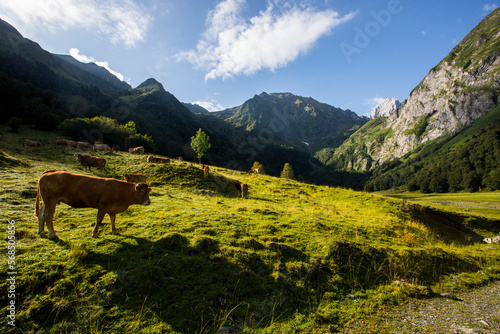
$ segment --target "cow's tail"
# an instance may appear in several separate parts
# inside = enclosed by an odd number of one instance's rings
[[[38,215],[40,207],[40,187],[38,183],[37,187],[37,191],[35,205],[35,211],[33,216],[38,217]]]

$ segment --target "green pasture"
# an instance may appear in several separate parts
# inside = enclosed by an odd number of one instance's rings
[[[355,318],[405,302],[410,298],[432,298],[423,286],[430,286],[438,293],[479,286],[500,277],[500,248],[482,243],[482,238],[500,234],[498,214],[482,214],[474,210],[460,212],[414,203],[410,193],[405,199],[383,197],[379,195],[301,183],[291,180],[252,174],[210,166],[210,176],[205,180],[200,164],[174,161],[167,165],[148,164],[145,157],[126,153],[98,154],[108,160],[105,172],[84,172],[73,155],[78,151],[55,146],[55,141],[59,136],[23,128],[18,135],[3,130],[0,140],[0,204],[5,246],[9,221],[15,220],[16,240],[15,267],[16,328],[2,322],[0,331],[8,333],[213,333],[238,331],[244,333],[325,333],[330,325],[339,330]],[[96,214],[96,209],[73,209],[64,204],[57,205],[54,224],[59,240],[49,240],[46,233],[38,236],[36,219],[33,215],[38,176],[46,169],[58,169],[90,175],[120,178],[123,173],[145,173],[152,188],[150,206],[135,205],[117,216],[116,225],[120,235],[111,235],[107,215],[98,238],[92,238],[91,233]],[[3,251],[0,256],[0,299],[4,320],[7,314],[8,254]],[[233,181],[247,182],[249,188],[249,198],[239,197]],[[23,138],[43,141],[42,148],[22,147]],[[485,202],[498,203],[497,194],[483,194]]]
[[[417,192],[405,192],[401,193],[381,192],[385,196],[407,200],[411,202],[434,207],[442,210],[467,215],[481,216],[490,219],[500,221],[500,191],[496,191],[494,192],[483,192],[467,193],[463,192],[457,193],[437,193],[425,194]]]

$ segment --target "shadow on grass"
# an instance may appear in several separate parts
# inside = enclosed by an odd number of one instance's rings
[[[273,268],[268,267],[259,256],[236,249],[232,252],[222,253],[217,240],[207,237],[199,237],[190,241],[180,233],[170,233],[153,242],[144,238],[130,237],[112,254],[88,252],[80,260],[81,265],[97,265],[105,268],[108,273],[113,273],[113,278],[105,288],[108,296],[101,307],[109,309],[114,308],[114,312],[105,312],[102,322],[114,322],[116,313],[133,314],[128,330],[135,325],[140,330],[156,324],[164,330],[168,327],[180,333],[218,332],[221,326],[240,327],[244,324],[252,326],[266,324],[279,316],[287,316],[289,305],[284,300],[293,293],[305,296],[305,292],[293,285],[271,277]]]
[[[167,164],[163,165],[159,164],[149,164],[143,172],[148,176],[148,181],[151,186],[156,186],[168,184],[176,184],[185,187],[192,187],[207,195],[217,195],[227,197],[240,197],[241,195],[235,186],[237,180],[229,178],[219,174],[211,173],[205,179],[203,171],[199,166],[186,164]]]
[[[25,332],[31,329],[47,332],[101,332],[218,333],[223,325],[233,328],[261,329],[277,322],[286,322],[300,315],[306,317],[313,317],[326,293],[335,300],[343,300],[347,294],[387,284],[396,278],[427,283],[437,282],[441,275],[461,271],[474,271],[479,268],[467,258],[459,258],[440,249],[406,249],[398,251],[371,247],[350,242],[332,242],[325,257],[311,260],[302,251],[276,242],[265,245],[252,238],[238,239],[234,246],[221,248],[217,240],[208,236],[199,236],[188,239],[183,234],[171,232],[154,241],[145,238],[129,236],[102,237],[96,242],[69,242],[61,239],[52,241],[70,254],[64,261],[51,260],[29,270],[34,271],[18,290],[19,303],[27,311],[19,312],[19,319]],[[314,320],[323,325],[336,323],[338,315],[333,310],[331,316]],[[90,243],[97,247],[90,250]]]
[[[434,234],[438,235],[441,240],[447,243],[453,243],[461,245],[469,245],[475,243],[482,242],[485,236],[481,236],[478,231],[481,230],[491,232],[496,234],[500,232],[500,221],[477,216],[470,216],[444,211],[430,207],[413,204],[407,202],[403,202],[400,208],[404,214],[407,214],[411,218],[423,224]]]

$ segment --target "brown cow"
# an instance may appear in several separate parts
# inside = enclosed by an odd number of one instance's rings
[[[144,151],[144,146],[138,146],[140,147],[130,148],[129,149],[129,153],[132,154],[144,154],[145,150]]]
[[[246,183],[242,183],[238,181],[237,181],[233,183],[240,194],[242,198],[246,198],[248,194],[248,186]]]
[[[76,143],[76,148],[82,150],[87,149],[92,150],[92,146],[91,144],[86,142],[79,141],[77,142]]]
[[[56,145],[65,147],[69,147],[69,140],[63,139],[59,140],[56,140]]]
[[[104,170],[106,163],[106,159],[89,155],[75,154],[75,156],[80,163],[84,166],[84,170],[86,171],[88,166],[89,172],[91,172],[91,167],[95,167],[99,169],[101,172]]]
[[[204,178],[208,178],[209,174],[209,166],[205,165],[202,165],[202,167],[204,174]]]
[[[108,145],[98,141],[97,140],[94,144],[94,151],[105,151],[110,152],[112,151],[110,147]]]
[[[250,173],[260,174],[260,169],[258,168],[253,168],[255,169],[251,169],[248,173],[252,174]]]
[[[182,156],[180,156],[176,158],[179,162],[183,162],[184,160]]]
[[[123,175],[124,179],[128,182],[135,183],[139,183],[143,182],[145,183],[147,178],[146,175],[142,174],[136,174],[124,173]]]
[[[149,196],[151,189],[146,183],[134,184],[114,179],[88,176],[71,173],[63,171],[50,170],[43,173],[39,178],[35,206],[35,211],[34,216],[39,218],[39,226],[38,233],[44,232],[44,224],[46,222],[49,234],[49,238],[58,238],[53,227],[53,220],[56,204],[62,202],[67,204],[74,208],[98,208],[96,224],[92,232],[92,237],[97,237],[99,227],[106,213],[110,216],[112,234],[118,234],[115,225],[116,214],[126,211],[130,205],[136,204],[149,205],[151,202]],[[44,202],[40,208],[40,196]]]
[[[169,158],[165,158],[149,156],[147,158],[147,162],[150,163],[161,163],[168,164],[170,163],[170,159]]]
[[[23,145],[24,146],[38,147],[42,146],[41,142],[27,139],[25,139]]]

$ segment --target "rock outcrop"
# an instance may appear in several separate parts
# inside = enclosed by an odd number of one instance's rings
[[[381,103],[371,111],[369,118],[372,119],[379,117],[387,117],[393,114],[401,104],[401,103],[398,99],[394,98],[387,98]]]
[[[372,168],[392,159],[401,157],[413,151],[420,145],[446,135],[452,135],[464,129],[496,107],[500,93],[500,12],[498,8],[479,23],[438,65],[430,70],[428,74],[396,111],[383,121],[373,120],[353,135],[345,144],[350,145],[351,149],[345,149],[341,146],[331,159],[338,167],[340,162],[342,168],[361,170]],[[353,152],[362,152],[355,157],[348,156]]]

